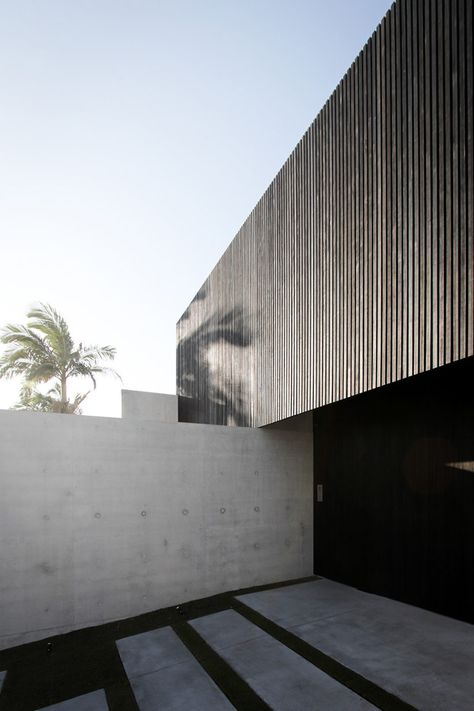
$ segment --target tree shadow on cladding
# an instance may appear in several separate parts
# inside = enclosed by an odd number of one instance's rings
[[[250,402],[249,381],[251,368],[248,350],[252,343],[252,336],[242,307],[238,306],[223,313],[218,311],[202,322],[203,305],[198,303],[206,299],[200,292],[192,303],[193,308],[187,309],[180,322],[190,320],[190,335],[183,336],[179,341],[177,347],[177,384],[179,415],[181,421],[243,426],[249,426],[250,421],[249,412]]]

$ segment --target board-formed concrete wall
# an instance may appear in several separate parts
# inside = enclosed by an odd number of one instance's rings
[[[121,419],[0,411],[0,649],[78,628],[94,625],[229,590],[312,574],[312,431],[239,428]]]

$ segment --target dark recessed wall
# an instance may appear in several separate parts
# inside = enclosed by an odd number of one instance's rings
[[[320,409],[314,415],[315,484],[323,484],[323,503],[315,503],[315,573],[373,592],[466,620],[474,623],[474,406],[474,359],[471,358]]]
[[[307,411],[474,354],[473,247],[473,73],[471,0],[397,0],[243,226],[177,326],[177,375],[181,420],[243,425],[262,425]]]

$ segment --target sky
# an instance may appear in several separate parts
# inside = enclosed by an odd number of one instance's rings
[[[175,326],[182,313],[391,5],[387,0],[125,0],[0,0],[0,325],[25,322],[27,309],[39,302],[51,304],[64,316],[77,343],[116,346],[114,366],[123,379],[102,378],[83,406],[83,415],[121,416],[121,388],[166,393],[175,393]],[[17,401],[18,381],[0,380],[0,408],[10,408]],[[77,382],[77,390],[88,389],[88,384]]]

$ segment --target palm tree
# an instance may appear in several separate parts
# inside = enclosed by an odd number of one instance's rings
[[[97,374],[111,373],[120,378],[114,370],[101,365],[101,360],[114,360],[116,349],[110,346],[99,347],[79,345],[75,346],[66,323],[62,316],[51,306],[43,304],[28,311],[26,326],[9,324],[3,329],[0,341],[10,346],[0,358],[0,378],[23,377],[23,383],[16,409],[31,409],[46,412],[57,412],[71,414],[80,413],[79,407],[90,391],[75,397],[71,402],[68,398],[68,382],[70,378],[85,376],[91,379],[95,390]],[[36,390],[35,386],[53,380],[53,385],[46,394]]]

